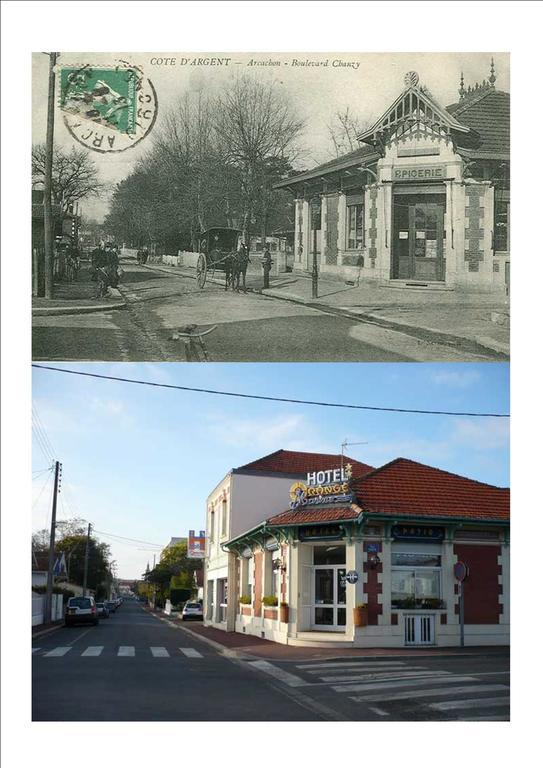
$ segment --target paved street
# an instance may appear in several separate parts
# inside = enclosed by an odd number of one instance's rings
[[[226,655],[185,630],[184,626],[147,613],[139,603],[125,601],[119,610],[96,627],[81,625],[56,630],[33,639],[33,720],[68,721],[197,721],[418,720],[507,720],[509,716],[509,664],[506,652],[483,654],[475,650],[469,655],[403,656],[323,659],[279,661]]]
[[[33,360],[184,361],[187,357],[183,341],[171,338],[179,329],[192,324],[205,328],[216,324],[217,328],[205,338],[211,361],[367,361],[484,360],[485,356],[468,344],[444,345],[422,336],[418,337],[345,316],[340,309],[332,307],[325,311],[254,292],[243,293],[227,292],[217,283],[208,282],[202,291],[191,276],[124,261],[123,284],[119,287],[127,303],[125,308],[92,313],[37,316],[33,317]],[[248,279],[249,288],[261,287],[261,276],[253,276]]]
[[[319,715],[283,693],[271,676],[262,681],[254,670],[220,655],[217,651],[186,633],[147,613],[138,603],[125,601],[118,611],[95,627],[82,625],[60,629],[33,639],[33,721],[186,721],[317,720]]]

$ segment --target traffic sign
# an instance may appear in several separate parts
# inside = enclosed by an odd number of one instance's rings
[[[469,573],[468,567],[463,561],[459,561],[454,564],[453,570],[455,578],[460,582],[463,582],[467,578]]]
[[[348,583],[353,584],[357,583],[359,576],[357,572],[353,570],[349,571],[348,571],[346,575],[346,579]]]

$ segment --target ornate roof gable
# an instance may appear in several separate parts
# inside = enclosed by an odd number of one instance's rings
[[[371,128],[361,133],[357,138],[361,142],[381,147],[390,142],[392,138],[400,138],[405,135],[420,132],[422,136],[437,134],[449,138],[453,132],[467,134],[471,130],[459,122],[443,108],[437,104],[427,91],[419,85],[419,79],[416,72],[408,72],[405,77],[406,88],[403,92]]]

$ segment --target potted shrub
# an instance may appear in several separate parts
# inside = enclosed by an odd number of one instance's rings
[[[362,627],[367,626],[368,622],[368,608],[366,604],[359,604],[353,609],[354,627]]]
[[[241,595],[239,599],[240,604],[245,605],[250,605],[251,603],[251,597],[248,595]]]
[[[278,599],[277,596],[263,596],[262,599],[262,604],[266,607],[277,607],[278,603]]]
[[[288,623],[289,619],[289,607],[288,603],[284,602],[280,602],[280,621],[284,623]]]

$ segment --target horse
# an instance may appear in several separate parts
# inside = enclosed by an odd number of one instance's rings
[[[246,283],[246,273],[250,259],[248,255],[248,251],[246,247],[242,246],[234,255],[233,265],[232,288],[239,292],[240,288],[240,278],[243,277],[243,292],[247,292]]]

